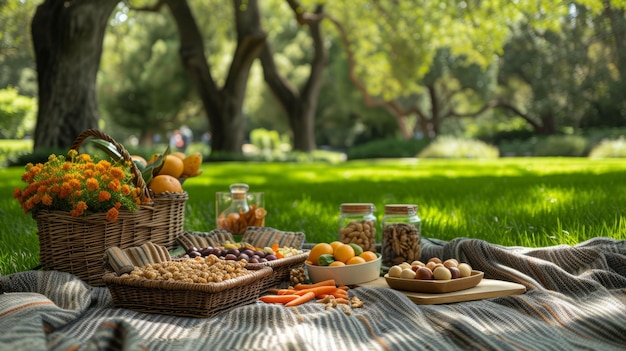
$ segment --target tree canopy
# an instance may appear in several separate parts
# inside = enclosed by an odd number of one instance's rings
[[[399,135],[406,138],[452,132],[450,121],[490,116],[495,121],[504,118],[522,122],[523,128],[546,134],[594,126],[626,124],[626,107],[622,97],[626,56],[620,48],[626,43],[625,1],[596,0],[523,2],[517,1],[430,1],[362,0],[329,2],[310,0],[244,0],[179,1],[159,0],[63,2],[59,0],[25,1],[10,0],[0,7],[0,20],[5,26],[0,62],[8,64],[0,72],[0,87],[14,85],[22,95],[36,95],[39,102],[35,145],[60,146],[85,127],[96,125],[102,117],[145,137],[200,118],[207,122],[191,124],[212,131],[215,150],[237,152],[252,127],[274,129],[290,135],[297,150],[309,151],[321,143],[343,148],[361,140]],[[32,18],[33,53],[37,63],[38,91],[34,94],[27,84],[35,66],[28,59],[26,33],[8,13],[19,19]],[[86,31],[80,23],[94,23],[97,31]]]

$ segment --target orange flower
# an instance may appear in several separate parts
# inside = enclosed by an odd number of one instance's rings
[[[107,211],[106,218],[109,221],[114,221],[118,218],[119,212],[115,207],[113,207]]]
[[[123,179],[125,175],[124,171],[119,167],[112,167],[109,172],[112,177],[119,180]]]
[[[111,198],[111,194],[109,192],[105,191],[100,191],[98,198],[99,203],[100,202],[104,202],[110,199]]]
[[[65,198],[69,197],[72,191],[72,188],[70,184],[68,183],[64,183],[61,185],[61,189],[60,196],[62,199]]]
[[[87,203],[83,201],[79,201],[76,205],[76,209],[83,211],[87,209],[88,207]]]
[[[112,191],[116,192],[120,191],[122,187],[118,179],[114,179],[109,182],[107,187]]]
[[[121,188],[121,193],[126,196],[127,196],[131,194],[131,187],[127,184],[123,184]]]
[[[42,203],[47,206],[51,206],[53,202],[53,198],[48,194],[44,194],[42,197]]]
[[[67,158],[61,155],[50,155],[46,164],[27,164],[21,178],[27,185],[23,188],[14,188],[13,197],[17,199],[25,213],[43,210],[56,210],[67,211],[73,216],[80,216],[90,213],[105,212],[108,220],[116,220],[121,209],[133,211],[137,210],[140,204],[141,190],[135,187],[133,181],[134,174],[131,170],[130,164],[125,161],[113,164],[107,160],[94,161],[88,154],[80,154],[75,150],[70,150]]]
[[[97,179],[93,178],[89,178],[86,182],[86,188],[91,191],[94,191],[99,189],[99,184]]]

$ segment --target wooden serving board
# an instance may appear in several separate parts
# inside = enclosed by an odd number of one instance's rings
[[[424,293],[396,290],[404,294],[416,304],[441,304],[477,300],[511,295],[522,294],[526,292],[526,287],[520,284],[497,280],[487,279],[483,278],[477,286],[468,289],[446,293]],[[384,277],[380,277],[375,280],[367,283],[360,284],[360,286],[379,287],[383,287],[390,288]]]

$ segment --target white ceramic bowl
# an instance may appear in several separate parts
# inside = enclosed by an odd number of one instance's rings
[[[381,262],[381,258],[380,256],[375,260],[354,265],[338,266],[321,266],[306,264],[306,269],[310,280],[314,283],[330,279],[334,279],[337,285],[356,285],[375,280],[380,276]]]

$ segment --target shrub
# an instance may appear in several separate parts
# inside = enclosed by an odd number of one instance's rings
[[[622,137],[613,140],[607,139],[602,141],[590,151],[589,158],[621,158],[626,157],[626,138]]]
[[[439,137],[421,152],[416,156],[419,158],[471,158],[490,159],[499,157],[499,149],[480,140],[459,138],[446,136]]]
[[[569,135],[553,135],[539,141],[536,145],[534,155],[537,156],[570,156],[577,157],[584,156],[588,151],[589,145],[588,140],[581,136]]]
[[[393,138],[395,139],[390,139],[378,140],[350,148],[346,155],[349,160],[375,158],[398,158],[413,157],[422,150],[430,143],[430,139],[412,139],[408,140]]]

